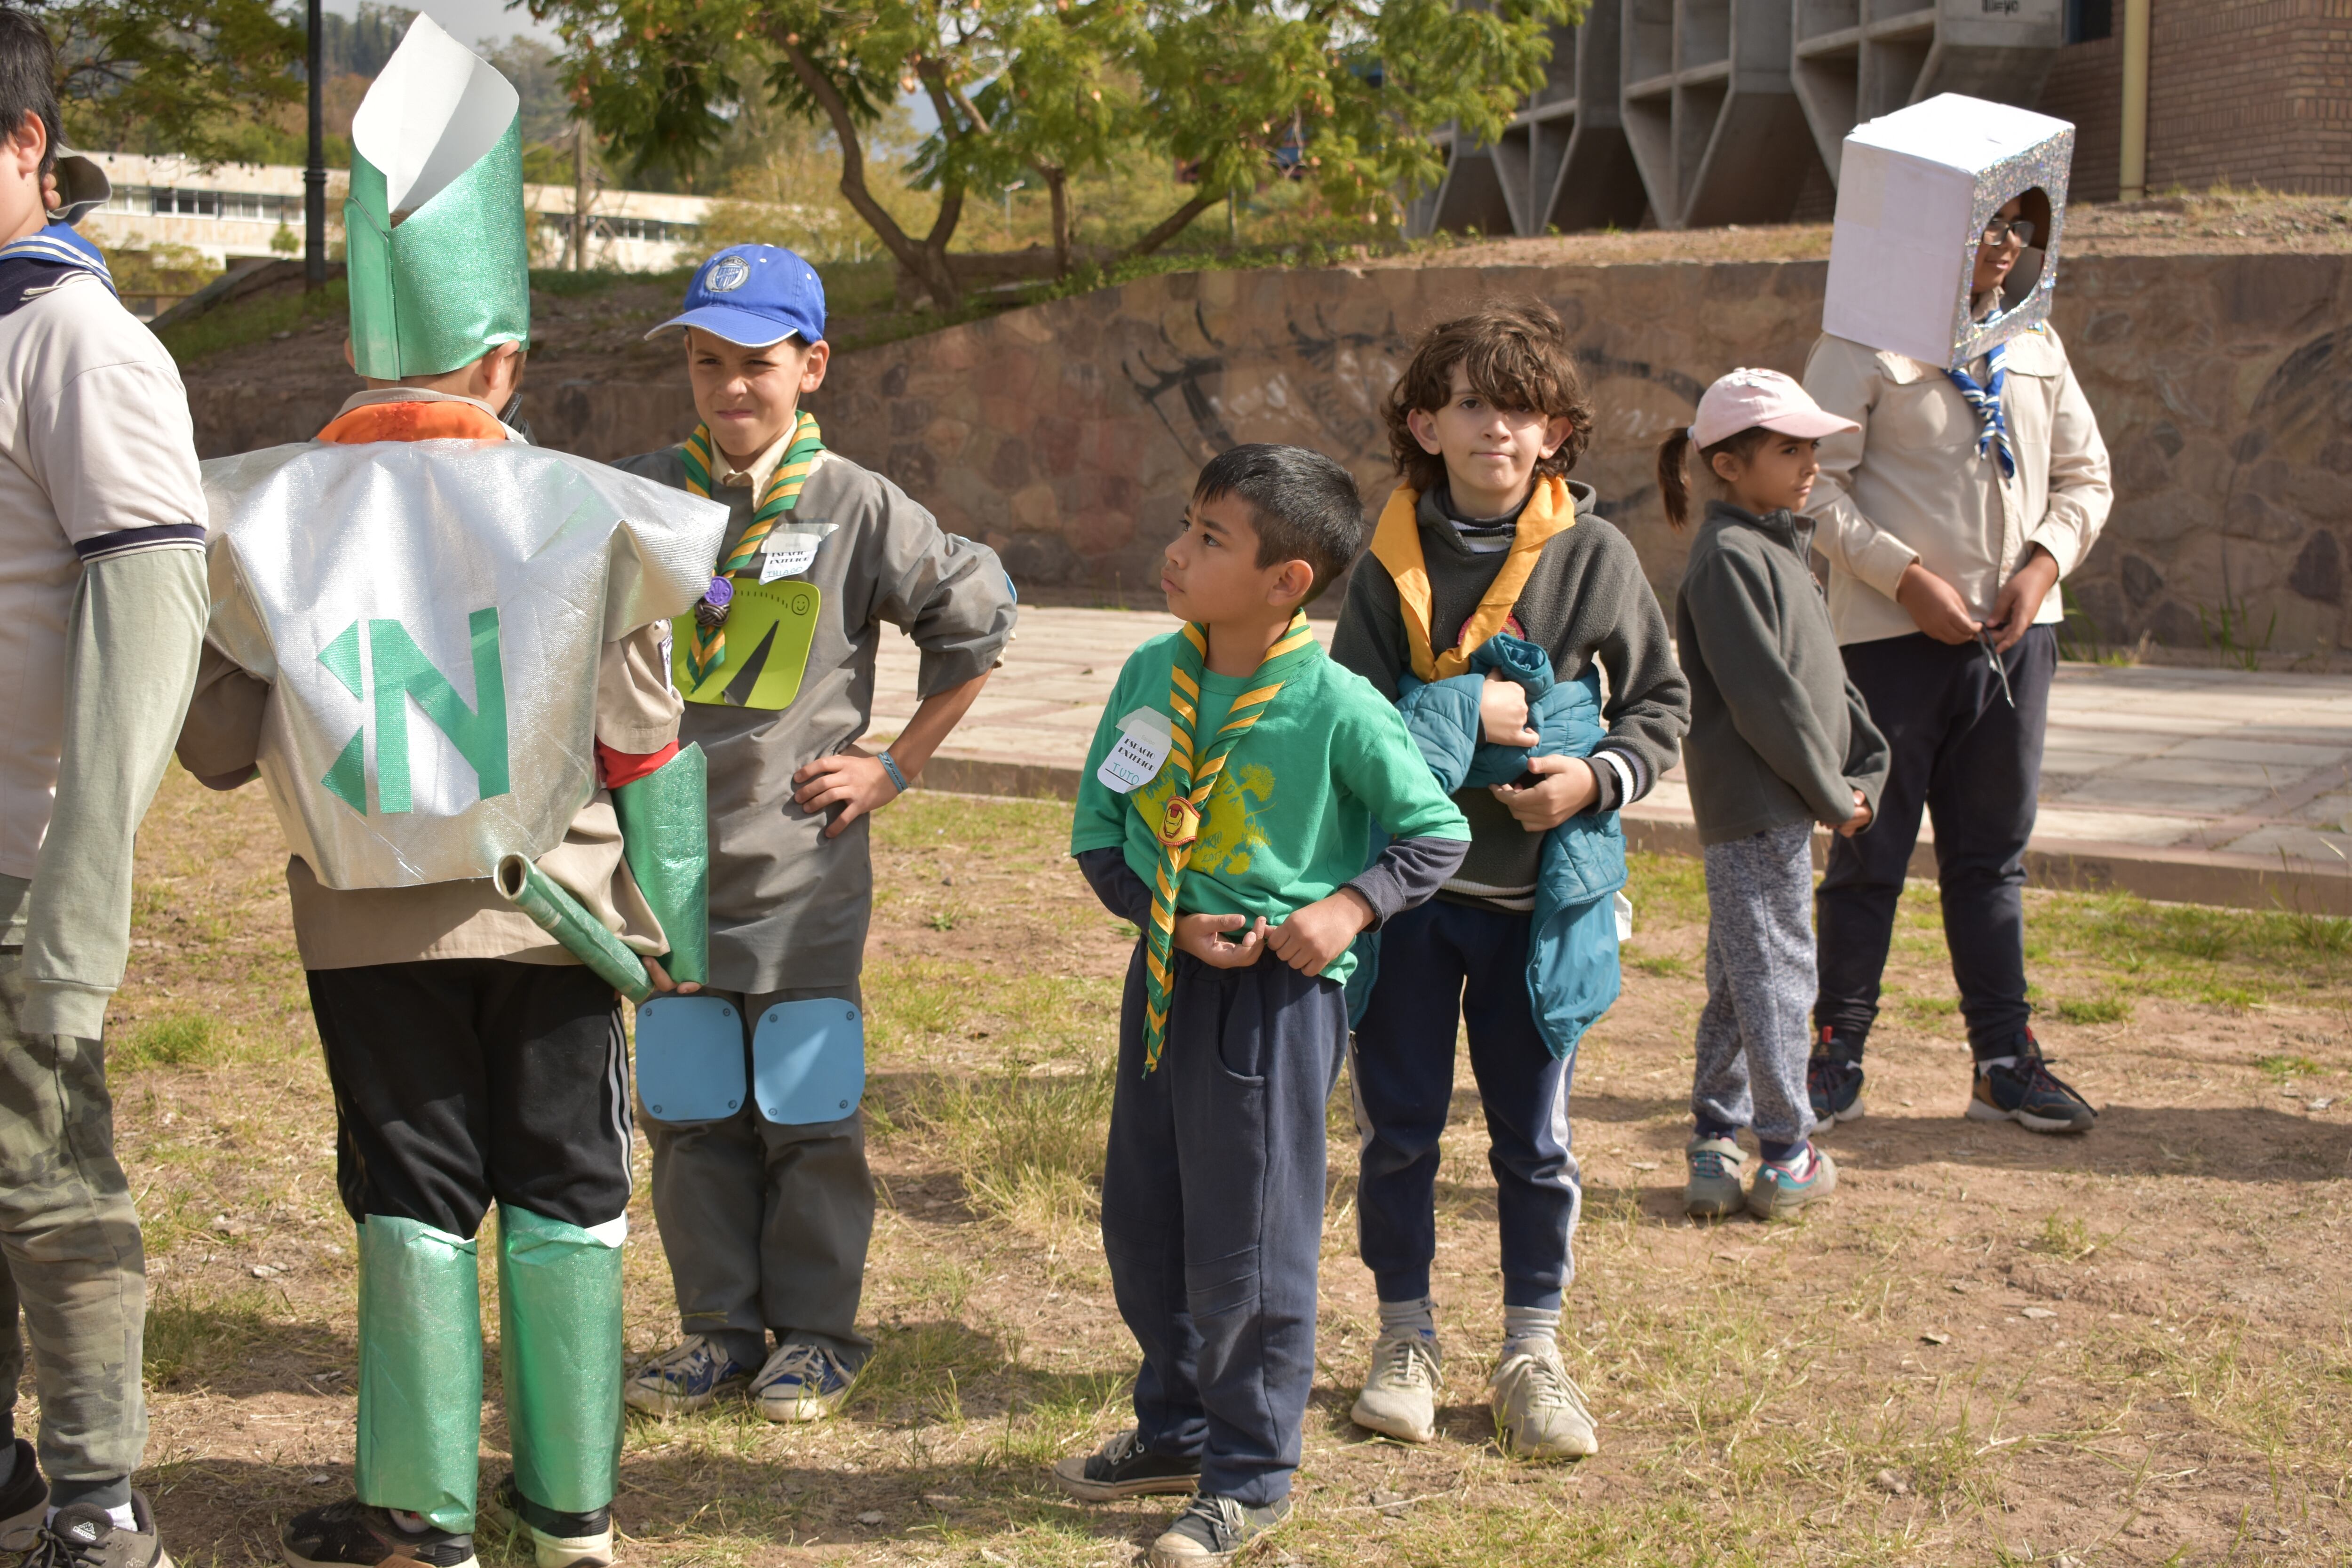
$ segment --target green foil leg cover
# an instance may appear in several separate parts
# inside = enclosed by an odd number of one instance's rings
[[[589,968],[635,1003],[644,1003],[655,994],[650,978],[640,958],[571,895],[522,856],[510,854],[500,859],[494,881],[499,892]]]
[[[623,1433],[624,1356],[620,1224],[610,1242],[591,1231],[501,1203],[499,1255],[502,1373],[518,1489],[530,1501],[562,1512],[588,1512],[609,1506],[614,1494]]]
[[[658,770],[612,792],[630,870],[668,939],[668,974],[678,983],[709,983],[709,852],[706,759],[698,745],[688,744]]]
[[[441,1530],[464,1532],[473,1529],[477,1497],[482,1383],[482,1346],[476,1244],[414,1220],[371,1215],[358,1226],[360,1377],[356,1456],[357,1494],[364,1503],[417,1512]]]

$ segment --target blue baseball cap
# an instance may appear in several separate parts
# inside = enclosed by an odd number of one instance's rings
[[[786,247],[743,244],[719,251],[698,267],[688,287],[681,313],[646,332],[646,339],[672,328],[699,328],[730,342],[748,347],[765,347],[796,335],[811,344],[824,338],[826,315],[823,284],[811,264]]]

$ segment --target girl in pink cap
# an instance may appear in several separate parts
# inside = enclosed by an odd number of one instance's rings
[[[1808,1096],[1809,1014],[1816,990],[1811,834],[1817,822],[1850,837],[1869,826],[1888,766],[1888,747],[1844,669],[1828,612],[1810,568],[1811,524],[1801,514],[1819,470],[1818,440],[1857,426],[1820,408],[1799,383],[1773,370],[1738,369],[1716,381],[1702,396],[1694,425],[1667,437],[1658,454],[1658,482],[1671,525],[1688,523],[1687,458],[1693,447],[1721,493],[1708,503],[1678,592],[1675,616],[1679,658],[1692,688],[1692,725],[1683,751],[1689,792],[1704,852],[1710,919],[1706,955],[1707,1000],[1697,1025],[1686,1212],[1715,1218],[1746,1208],[1764,1220],[1790,1215],[1834,1190],[1834,1164],[1810,1142],[1815,1121]],[[1742,1182],[1748,1158],[1736,1134],[1752,1129],[1762,1159],[1751,1187]]]

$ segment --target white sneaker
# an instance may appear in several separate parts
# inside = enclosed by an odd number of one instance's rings
[[[764,1364],[751,1384],[751,1397],[764,1419],[780,1423],[814,1421],[833,1414],[846,1398],[855,1376],[834,1353],[817,1345],[789,1343],[779,1347]]]
[[[754,1370],[733,1361],[707,1337],[695,1333],[642,1365],[625,1384],[625,1403],[630,1407],[651,1415],[666,1416],[686,1414],[706,1408],[720,1399],[742,1392],[751,1384]]]
[[[1493,1378],[1493,1409],[1506,1450],[1523,1458],[1549,1459],[1591,1457],[1598,1452],[1597,1429],[1582,1393],[1568,1373],[1556,1346],[1539,1356],[1522,1352],[1505,1358]]]
[[[1434,1342],[1424,1338],[1415,1330],[1407,1329],[1382,1334],[1372,1349],[1369,1375],[1351,1411],[1351,1420],[1367,1429],[1409,1442],[1427,1442],[1435,1436],[1435,1398],[1442,1381],[1442,1356]]]

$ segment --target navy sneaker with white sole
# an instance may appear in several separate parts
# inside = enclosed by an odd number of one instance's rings
[[[2039,1047],[2029,1031],[2012,1064],[1978,1067],[1966,1114],[1970,1119],[1985,1121],[2013,1121],[2032,1131],[2049,1133],[2074,1133],[2087,1131],[2096,1122],[2097,1113],[2079,1093],[2051,1072]]]

